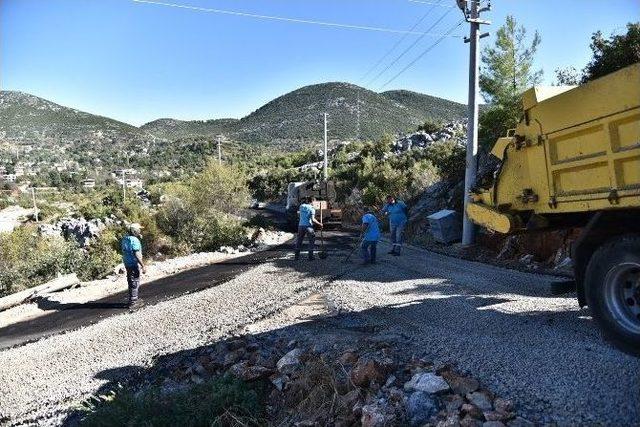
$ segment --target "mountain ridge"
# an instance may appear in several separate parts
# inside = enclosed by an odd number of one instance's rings
[[[456,120],[466,117],[466,106],[449,100],[415,92],[399,90],[378,93],[350,83],[340,82],[329,82],[305,86],[276,97],[240,119],[226,118],[203,120],[181,120],[170,118],[160,118],[137,127],[108,117],[84,112],[22,91],[0,91],[0,140],[25,144],[45,144],[57,152],[87,150],[91,155],[106,150],[112,153],[148,149],[157,142],[169,142],[183,138],[198,137],[215,138],[219,136],[241,143],[274,144],[289,149],[303,143],[320,141],[323,137],[323,113],[328,113],[330,140],[374,140],[385,134],[413,131],[428,118],[439,120]]]

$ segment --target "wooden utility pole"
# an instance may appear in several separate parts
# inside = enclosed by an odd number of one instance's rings
[[[462,242],[465,246],[475,243],[476,226],[468,217],[466,210],[469,202],[470,190],[475,186],[477,170],[478,132],[478,110],[479,74],[479,39],[488,36],[488,33],[480,35],[479,30],[481,24],[490,24],[490,21],[479,20],[480,12],[490,10],[490,6],[479,8],[480,0],[469,0],[470,8],[467,7],[467,2],[463,0],[457,0],[458,5],[461,9],[470,25],[470,33],[469,38],[465,38],[465,42],[469,42],[470,46],[469,63],[468,115],[467,132],[466,162],[464,196],[463,229]]]
[[[222,164],[221,157],[221,139],[219,136],[217,139],[217,144],[218,160],[218,164],[220,165]]]

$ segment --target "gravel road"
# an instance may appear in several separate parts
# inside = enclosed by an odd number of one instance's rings
[[[523,273],[447,257],[411,248],[400,258],[384,257],[376,267],[340,263],[335,253],[327,261],[294,262],[289,254],[255,267],[216,287],[144,308],[136,312],[112,317],[85,328],[0,352],[0,416],[9,425],[24,423],[55,424],[61,420],[65,411],[109,381],[125,381],[138,369],[150,366],[155,355],[166,354],[213,342],[222,337],[247,330],[247,326],[261,319],[278,319],[277,313],[312,294],[319,294],[339,315],[326,322],[337,330],[355,327],[401,334],[409,338],[401,344],[411,351],[439,362],[451,363],[474,376],[501,395],[512,398],[531,420],[564,424],[598,423],[608,425],[636,425],[640,419],[640,361],[617,351],[601,340],[587,310],[579,310],[574,297],[549,297],[546,289],[552,277]],[[284,326],[273,320],[267,324],[273,328]],[[386,248],[383,244],[378,253],[384,253]]]

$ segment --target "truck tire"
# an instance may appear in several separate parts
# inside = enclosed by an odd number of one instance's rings
[[[640,357],[640,235],[619,236],[605,243],[594,252],[587,266],[585,277],[585,288],[587,301],[594,319],[599,326],[605,338],[621,350]]]

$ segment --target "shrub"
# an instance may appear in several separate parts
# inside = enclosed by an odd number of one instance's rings
[[[248,206],[249,200],[249,190],[246,184],[246,177],[240,169],[234,167],[222,166],[215,163],[209,163],[203,171],[192,178],[187,182],[189,202],[197,212],[205,212],[213,209],[225,213],[235,213]]]
[[[121,258],[119,252],[119,243],[120,237],[124,234],[122,229],[110,228],[102,231],[100,235],[91,242],[87,249],[82,263],[79,267],[77,272],[78,276],[81,280],[91,280],[100,279],[105,277],[113,272],[115,266],[121,262]]]
[[[225,376],[213,379],[187,390],[169,394],[162,394],[156,387],[141,393],[123,392],[115,395],[112,399],[95,406],[89,403],[86,404],[84,410],[86,414],[79,424],[85,426],[164,426],[223,426],[232,425],[257,426],[265,424],[264,392],[230,376]]]
[[[433,120],[434,119],[427,119],[423,124],[418,127],[418,131],[423,131],[429,134],[435,133],[436,132],[442,129],[443,126],[441,122]]]
[[[0,295],[5,295],[38,285],[53,279],[59,274],[68,274],[74,272],[82,262],[83,258],[82,252],[75,243],[66,241],[61,237],[46,237],[39,235],[35,226],[23,226],[9,233],[0,233]]]
[[[454,141],[449,140],[444,142],[431,145],[427,151],[427,155],[435,167],[436,167],[443,178],[451,180],[460,180],[464,176],[466,160],[466,152],[465,148],[459,145]]]
[[[244,223],[243,226],[248,227],[258,228],[271,229],[275,228],[275,224],[274,221],[261,214],[257,214]]]

